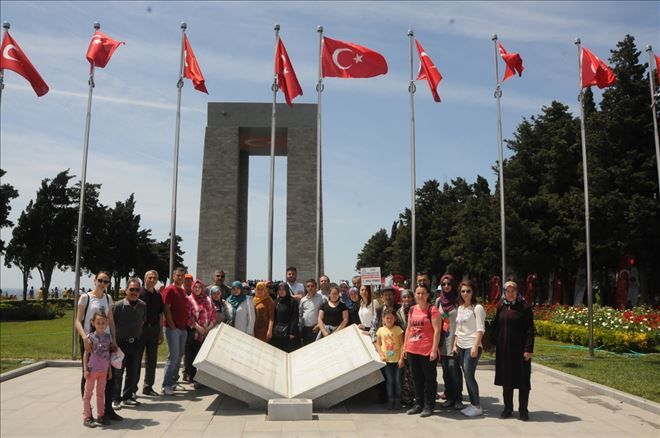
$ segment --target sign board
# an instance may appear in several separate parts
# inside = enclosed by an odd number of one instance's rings
[[[380,267],[369,267],[360,269],[361,281],[361,285],[374,285],[381,286],[381,274]]]

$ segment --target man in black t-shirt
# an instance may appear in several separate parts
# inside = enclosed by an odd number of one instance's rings
[[[158,272],[154,270],[150,270],[145,273],[144,284],[139,298],[146,303],[146,319],[143,329],[143,346],[140,358],[140,363],[144,360],[145,374],[143,385],[142,394],[149,396],[158,396],[159,394],[153,390],[153,386],[155,379],[155,372],[157,361],[158,346],[163,342],[163,336],[164,310],[161,294],[154,288],[158,280]],[[137,392],[137,386],[140,376],[139,369],[134,392]]]

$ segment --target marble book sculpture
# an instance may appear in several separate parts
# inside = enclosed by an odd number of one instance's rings
[[[287,353],[223,323],[209,333],[194,361],[197,372],[195,380],[220,392],[247,403],[251,408],[266,408],[269,399],[284,398],[308,398],[313,400],[314,409],[326,409],[382,381],[382,375],[379,369],[384,366],[368,337],[361,334],[357,326],[353,325],[291,353]]]

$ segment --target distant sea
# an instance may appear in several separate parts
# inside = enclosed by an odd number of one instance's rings
[[[2,297],[5,298],[12,295],[16,295],[17,300],[23,300],[23,288],[6,288],[2,287]],[[58,298],[62,298],[61,292],[65,289],[58,286]],[[38,295],[38,291],[39,287],[34,287],[34,298],[37,299]],[[28,298],[29,296],[29,286],[28,288]],[[50,289],[54,289],[54,285],[53,287]]]

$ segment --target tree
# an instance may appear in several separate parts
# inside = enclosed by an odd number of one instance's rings
[[[31,271],[36,267],[39,254],[35,252],[30,240],[37,224],[30,223],[34,219],[34,215],[30,215],[33,205],[31,200],[25,211],[21,213],[17,224],[12,231],[12,238],[7,247],[5,257],[5,265],[8,267],[15,266],[22,272],[23,296],[23,300],[27,301],[28,285],[28,281],[31,277]]]
[[[74,239],[76,224],[76,212],[72,205],[68,183],[75,176],[69,175],[68,168],[51,180],[47,178],[42,181],[31,210],[27,211],[28,220],[34,225],[29,239],[31,247],[39,256],[36,261],[36,266],[42,282],[44,306],[46,304],[54,268],[64,269],[72,264],[75,252]]]
[[[385,229],[381,229],[371,237],[364,246],[362,251],[358,254],[358,258],[356,266],[356,270],[366,267],[380,267],[383,273],[385,272],[387,260],[388,259],[387,254],[390,243],[387,233]]]
[[[13,222],[7,219],[11,210],[10,203],[11,199],[18,197],[18,192],[11,184],[2,184],[0,187],[0,228],[9,227],[13,226]],[[5,249],[4,243],[0,238],[0,254],[4,253]],[[0,178],[2,178],[7,172],[0,168]]]

